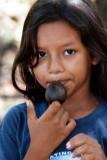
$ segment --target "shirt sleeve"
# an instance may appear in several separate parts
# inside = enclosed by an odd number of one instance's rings
[[[1,120],[0,129],[0,160],[18,160],[20,159],[20,155],[18,150],[17,137],[16,139],[17,127],[17,116],[15,112],[14,114],[14,109],[11,109],[6,115],[2,121]]]

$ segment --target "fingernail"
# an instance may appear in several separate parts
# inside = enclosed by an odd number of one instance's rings
[[[72,157],[73,158],[75,158],[75,154],[73,152]]]
[[[66,148],[69,149],[71,148],[71,143],[69,141],[66,145]]]
[[[26,103],[27,107],[29,107],[29,100],[27,100]]]

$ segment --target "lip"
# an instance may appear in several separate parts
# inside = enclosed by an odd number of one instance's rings
[[[65,85],[67,81],[59,81],[60,84]]]
[[[46,84],[47,87],[53,83],[56,82],[57,84],[57,82],[64,86],[66,85],[66,83],[70,80],[55,80],[57,81],[53,81],[47,82],[47,86]]]

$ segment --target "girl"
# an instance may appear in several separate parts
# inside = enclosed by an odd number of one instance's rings
[[[1,122],[0,133],[0,160],[47,160],[79,160],[77,159],[86,160],[107,160],[107,103],[107,87],[106,83],[107,79],[106,75],[107,71],[107,35],[104,26],[93,5],[89,0],[38,0],[32,7],[29,12],[25,21],[19,53],[16,58],[13,65],[12,76],[13,85],[28,98],[27,103],[20,104],[9,111]],[[48,106],[45,99],[45,90],[50,84],[57,81],[63,85],[67,92],[67,97],[65,101],[62,105],[56,101]],[[19,69],[20,75],[25,85],[25,90],[18,85],[16,74],[17,69]]]

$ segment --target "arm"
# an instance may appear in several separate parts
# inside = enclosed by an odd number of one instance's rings
[[[48,160],[48,158],[42,157],[42,154],[37,154],[39,153],[35,151],[34,147],[29,147],[29,148],[25,156],[24,160],[35,160],[35,158],[38,160]]]

